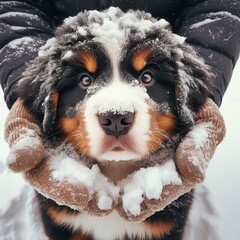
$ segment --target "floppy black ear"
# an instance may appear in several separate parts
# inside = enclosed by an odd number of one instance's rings
[[[194,118],[199,109],[206,100],[210,93],[209,89],[211,84],[211,74],[209,70],[209,67],[205,65],[201,59],[195,54],[194,50],[190,47],[186,46],[183,50],[183,55],[180,61],[177,62],[178,68],[178,78],[176,84],[176,104],[179,117],[182,124],[184,126],[188,129],[192,127],[194,123]]]
[[[58,91],[54,89],[58,80],[57,71],[54,67],[56,64],[53,57],[52,58],[43,56],[45,57],[38,57],[32,61],[23,74],[23,78],[19,81],[19,95],[21,99],[23,99],[25,106],[29,109],[31,113],[35,115],[38,120],[42,123],[43,133],[50,137],[55,131],[56,127],[56,118],[58,98]]]

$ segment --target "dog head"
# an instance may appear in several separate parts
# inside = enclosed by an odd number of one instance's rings
[[[172,33],[168,23],[164,20],[156,20],[146,13],[138,11],[130,11],[124,14],[120,9],[111,8],[103,12],[87,11],[67,19],[62,26],[57,29],[56,36],[48,41],[44,47],[40,50],[39,55],[29,66],[21,83],[22,95],[26,105],[42,120],[44,132],[49,136],[60,131],[67,141],[71,142],[79,153],[98,160],[132,160],[141,159],[156,152],[167,142],[173,144],[175,136],[190,129],[194,122],[194,116],[209,94],[206,85],[210,80],[207,67],[197,56],[192,48],[185,43],[184,39]]]

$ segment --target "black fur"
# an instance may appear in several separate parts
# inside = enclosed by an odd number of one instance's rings
[[[176,225],[171,232],[171,233],[159,238],[155,237],[151,238],[152,239],[147,238],[144,240],[181,240],[184,232],[184,227],[186,223],[187,217],[192,203],[193,197],[193,191],[185,194],[171,204],[167,206],[163,211],[157,212],[153,215],[144,221],[151,223],[156,223],[160,221],[172,222]],[[74,210],[71,209],[65,206],[59,206],[53,201],[42,196],[41,194],[37,193],[37,195],[39,202],[43,223],[46,231],[51,240],[71,240],[71,237],[76,233],[69,227],[65,226],[56,224],[48,213],[48,208],[53,208],[59,212],[64,210],[70,214],[74,214]],[[131,237],[125,236],[125,238],[120,240],[137,240],[138,238]],[[84,235],[86,240],[96,240],[89,236]],[[106,229],[102,231],[106,231]]]

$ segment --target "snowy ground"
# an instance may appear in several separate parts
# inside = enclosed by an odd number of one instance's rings
[[[240,97],[239,93],[240,85],[240,60],[235,69],[231,83],[225,95],[221,110],[225,118],[227,129],[227,134],[225,139],[216,152],[208,170],[207,177],[205,183],[209,191],[202,187],[198,189],[198,196],[200,196],[195,203],[197,207],[194,212],[192,212],[190,225],[194,228],[190,237],[186,237],[187,240],[235,240],[239,239],[240,231],[239,225],[240,203],[239,205],[240,197],[239,187],[240,177],[240,163],[239,154],[237,150],[240,146],[240,134],[238,134],[240,130],[240,113],[237,108],[240,103]],[[20,175],[9,173],[4,166],[6,156],[8,151],[8,148],[3,139],[3,131],[5,118],[8,111],[3,100],[2,93],[0,90],[0,108],[1,112],[0,119],[0,147],[1,145],[0,154],[0,240],[32,240],[31,236],[34,232],[38,231],[37,236],[43,235],[33,225],[28,223],[36,222],[37,214],[33,214],[34,210],[34,203],[31,189],[23,181]],[[214,213],[211,205],[217,210]],[[220,236],[215,236],[217,231]],[[38,240],[44,240],[42,236]],[[32,225],[31,230],[28,225]],[[209,206],[209,198],[211,203]]]

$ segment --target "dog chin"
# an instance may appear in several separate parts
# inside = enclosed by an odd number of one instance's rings
[[[133,152],[127,151],[121,150],[123,151],[112,151],[106,152],[95,158],[99,161],[117,161],[115,162],[122,161],[138,161],[142,159],[144,157],[139,154]]]

